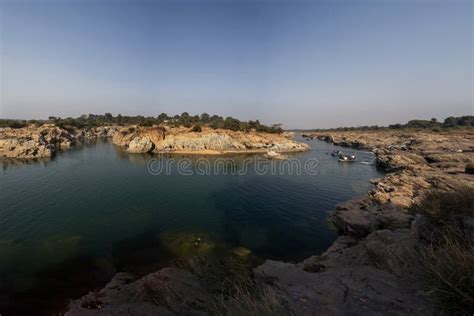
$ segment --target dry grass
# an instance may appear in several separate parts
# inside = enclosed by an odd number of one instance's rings
[[[214,306],[214,311],[216,314],[231,315],[285,315],[287,313],[282,304],[284,300],[284,296],[281,292],[274,288],[264,288],[261,284],[256,282],[250,274],[246,272],[231,272],[222,282],[220,291],[216,296],[216,300]]]
[[[285,306],[287,299],[283,292],[273,286],[267,288],[260,282],[256,281],[253,272],[253,267],[246,260],[235,257],[215,258],[203,258],[196,257],[187,263],[182,267],[190,270],[198,276],[214,294],[215,299],[208,311],[212,315],[288,315],[289,313]]]
[[[427,273],[428,292],[435,300],[439,307],[448,313],[474,315],[474,241],[464,225],[466,218],[474,216],[474,188],[463,186],[449,192],[437,191],[430,191],[421,203],[415,207],[415,211],[424,215],[430,220],[431,228],[431,237],[428,244],[420,250],[422,263]]]

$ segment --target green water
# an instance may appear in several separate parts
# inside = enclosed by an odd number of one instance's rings
[[[340,163],[327,153],[338,147],[318,141],[310,141],[311,151],[290,156],[302,163],[315,158],[319,161],[316,174],[257,174],[251,163],[248,172],[243,175],[181,175],[174,165],[169,174],[151,175],[147,168],[147,162],[155,156],[126,154],[106,141],[59,153],[53,160],[16,164],[4,161],[0,176],[0,311],[8,311],[15,314],[52,310],[65,306],[65,297],[80,295],[95,287],[103,285],[118,271],[146,272],[164,265],[181,254],[174,251],[178,240],[202,236],[211,244],[225,249],[240,246],[250,249],[254,257],[296,261],[323,252],[334,240],[337,235],[327,222],[326,215],[339,202],[367,192],[372,187],[367,180],[380,176],[374,166],[360,163]],[[357,154],[359,161],[371,161],[372,154],[345,150]],[[243,166],[245,159],[255,156],[233,156],[235,167]],[[191,169],[199,161],[199,157],[185,157],[191,161]],[[208,157],[210,163],[218,158]],[[266,162],[278,165],[282,162]],[[161,162],[173,158],[165,157]]]

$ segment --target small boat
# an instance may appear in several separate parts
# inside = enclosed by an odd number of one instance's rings
[[[330,155],[335,156],[341,156],[341,154],[342,154],[340,150],[333,150],[332,154]]]
[[[341,155],[339,159],[337,160],[340,162],[352,162],[356,161],[356,156],[354,155],[349,156],[347,155]]]

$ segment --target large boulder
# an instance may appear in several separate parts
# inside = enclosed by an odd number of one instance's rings
[[[268,260],[262,265],[255,269],[256,278],[266,285],[266,291],[282,291],[286,297],[289,311],[295,315],[394,315],[405,314],[432,315],[434,310],[422,289],[414,247],[416,241],[412,233],[407,229],[394,231],[384,230],[371,233],[365,239],[359,240],[348,237],[341,237],[322,256],[314,256],[298,264],[294,264]]]
[[[128,147],[127,151],[131,153],[146,153],[151,152],[154,148],[154,144],[149,138],[142,136],[136,136],[136,137],[132,139],[128,145]]]
[[[375,203],[367,196],[354,199],[338,204],[335,210],[329,213],[329,219],[336,227],[340,234],[352,236],[359,238],[364,237],[376,230],[387,229],[408,228],[413,218],[405,209],[392,204],[381,204]]]

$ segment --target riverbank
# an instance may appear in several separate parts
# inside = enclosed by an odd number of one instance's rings
[[[235,131],[204,127],[197,133],[188,128],[163,126],[149,127],[127,126],[129,127],[111,126],[81,129],[75,128],[62,128],[52,124],[45,124],[40,126],[32,125],[28,127],[14,129],[10,128],[0,128],[0,157],[26,160],[52,157],[60,150],[70,149],[80,143],[94,141],[100,138],[111,138],[113,143],[129,153],[157,153],[180,154],[215,155],[243,153],[265,153],[272,151],[281,153],[308,151],[309,145],[291,140],[286,134],[275,134],[251,131],[247,132]]]
[[[424,272],[419,262],[418,250],[426,241],[426,234],[430,227],[426,217],[410,213],[410,206],[417,203],[430,189],[453,190],[461,183],[473,187],[474,175],[466,173],[466,165],[473,162],[473,133],[469,131],[465,133],[450,133],[388,134],[355,132],[347,133],[317,133],[305,136],[348,146],[374,150],[377,164],[388,172],[385,177],[373,181],[376,186],[366,195],[340,204],[330,213],[329,218],[341,235],[326,252],[295,264],[269,260],[254,269],[250,274],[259,294],[254,299],[244,298],[246,308],[261,312],[305,314],[327,314],[362,313],[366,314],[397,313],[435,314],[436,308],[427,293]],[[101,291],[92,293],[71,303],[69,315],[94,315],[106,312],[116,313],[126,308],[133,313],[153,314],[158,312],[181,313],[211,311],[216,295],[222,294],[206,284],[201,276],[191,270],[178,267],[171,267],[138,279],[129,275],[119,274]],[[232,310],[232,303],[239,304],[232,295],[227,295],[224,304]],[[469,224],[472,219],[465,217],[466,229],[474,230]]]

